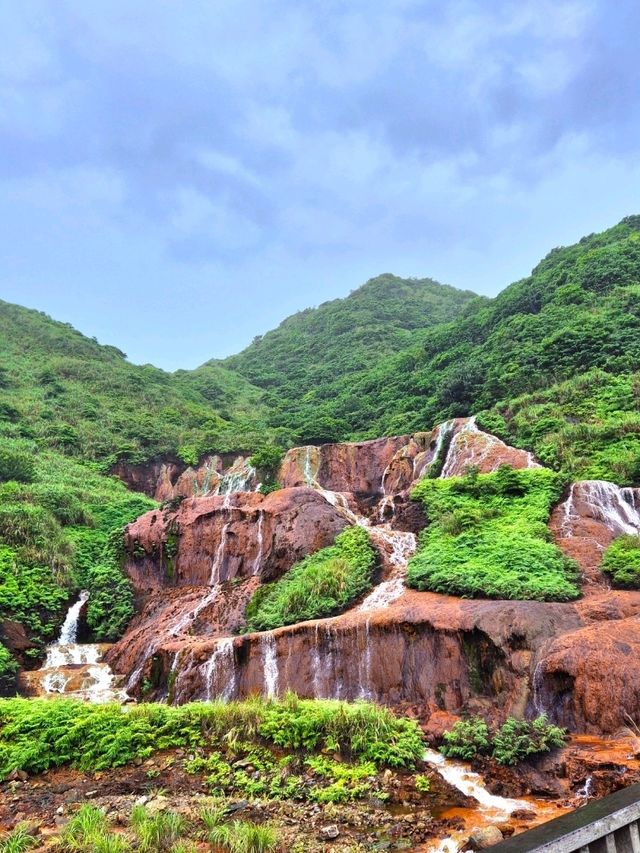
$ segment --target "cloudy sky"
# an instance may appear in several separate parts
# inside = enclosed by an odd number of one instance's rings
[[[0,0],[0,298],[38,308],[126,351],[132,360],[175,369],[232,353],[294,311],[345,294],[378,272],[425,276],[490,295],[524,275],[551,248],[603,228],[640,209],[640,64],[637,57],[640,11],[638,0],[433,0],[54,0]]]

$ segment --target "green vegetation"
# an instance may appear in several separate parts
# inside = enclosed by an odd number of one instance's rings
[[[35,441],[40,448],[49,448],[67,456],[100,462],[104,471],[119,459],[137,463],[163,455],[181,458],[190,465],[206,453],[250,449],[264,442],[265,426],[259,390],[221,365],[209,365],[197,371],[169,374],[149,365],[138,366],[128,363],[124,354],[113,346],[101,346],[66,324],[59,323],[39,312],[0,301],[0,436]],[[21,465],[20,458],[8,459],[0,452],[0,479],[22,479],[28,471],[10,470],[7,465]]]
[[[207,835],[208,841],[216,847],[231,853],[271,853],[278,848],[278,838],[275,828],[268,826],[260,826],[247,821],[236,820],[229,824],[221,824],[211,827]]]
[[[51,451],[38,452],[34,444],[0,438],[0,452],[5,458],[12,455],[16,447],[30,462],[31,474],[28,482],[0,481],[0,618],[18,622],[24,627],[32,644],[30,657],[35,659],[53,638],[71,599],[82,589],[89,589],[88,624],[95,640],[112,640],[119,636],[133,613],[133,598],[130,585],[120,569],[122,527],[155,504],[142,495],[130,493],[119,480],[96,473],[94,465],[74,461]],[[13,667],[0,650],[0,685],[8,690],[5,676],[11,676]]]
[[[261,483],[260,491],[264,494],[267,494],[280,488],[277,478],[284,453],[281,447],[273,445],[262,445],[253,453],[248,461],[249,464],[257,470]]]
[[[443,733],[443,743],[440,750],[446,757],[469,761],[479,754],[487,754],[490,750],[490,737],[488,727],[484,720],[478,717],[474,717],[456,722],[452,729]]]
[[[345,759],[372,763],[377,766],[412,767],[423,751],[422,738],[417,723],[395,716],[386,709],[360,702],[352,704],[330,700],[301,700],[291,694],[280,701],[272,702],[256,698],[242,702],[196,703],[178,707],[146,704],[125,710],[115,705],[95,706],[72,700],[51,700],[0,699],[0,779],[17,769],[32,773],[67,764],[85,771],[120,766],[171,747],[182,748],[207,747],[224,753],[234,742],[253,741],[255,746],[272,745],[282,750],[327,751],[341,754]]]
[[[444,733],[441,751],[445,756],[470,761],[478,755],[491,755],[501,765],[516,765],[531,756],[548,752],[564,745],[566,734],[565,730],[550,724],[545,716],[541,715],[533,721],[522,720],[511,717],[495,732],[491,735],[486,724],[481,718],[475,717],[457,722],[451,730]]]
[[[495,474],[479,475],[473,469],[466,476],[439,480],[425,479],[414,488],[413,497],[423,504],[430,523],[421,536],[418,552],[410,561],[407,576],[408,584],[414,588],[467,597],[484,597],[566,601],[577,597],[579,593],[576,583],[577,568],[550,540],[547,523],[551,507],[561,496],[564,480],[558,475],[546,469],[514,470],[507,466],[502,466]]]
[[[602,570],[610,575],[614,585],[619,587],[636,589],[640,587],[640,536],[628,535],[623,535],[614,540],[605,551],[602,563]]]
[[[27,824],[20,824],[12,832],[0,839],[0,853],[24,853],[38,845],[38,841],[30,832]]]
[[[247,606],[246,615],[249,630],[268,630],[285,625],[307,620],[335,615],[349,605],[371,587],[376,554],[365,529],[355,526],[347,529],[337,536],[334,544],[306,557],[277,582],[260,586]]]
[[[564,472],[572,479],[605,479],[624,485],[640,482],[640,373],[614,375],[601,369],[593,369],[565,382],[553,385],[548,389],[517,397],[479,414],[478,424],[513,445],[533,450],[539,460],[548,466]]]

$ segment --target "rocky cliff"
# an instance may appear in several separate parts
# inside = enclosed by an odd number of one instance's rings
[[[279,477],[286,488],[267,496],[249,492],[189,497],[176,509],[147,513],[126,530],[127,570],[137,591],[140,611],[124,638],[108,653],[112,666],[129,677],[129,690],[137,691],[144,680],[156,696],[166,695],[174,703],[196,698],[245,696],[257,692],[273,695],[291,689],[303,696],[366,697],[394,705],[417,705],[424,720],[440,711],[452,715],[471,712],[497,717],[546,711],[553,720],[579,732],[612,732],[640,713],[640,679],[634,670],[639,633],[640,593],[611,590],[598,567],[604,547],[619,533],[640,531],[639,493],[600,482],[575,483],[552,515],[549,529],[560,547],[581,565],[583,598],[568,604],[521,601],[468,600],[405,589],[402,578],[418,531],[426,522],[408,496],[413,482],[423,476],[454,476],[472,465],[487,473],[506,463],[517,469],[538,465],[528,452],[512,448],[477,428],[473,419],[457,419],[426,433],[358,443],[297,448],[286,454]],[[303,556],[331,542],[342,528],[354,523],[367,525],[380,556],[379,583],[370,595],[342,615],[256,634],[241,634],[245,604],[261,581],[278,577]]]

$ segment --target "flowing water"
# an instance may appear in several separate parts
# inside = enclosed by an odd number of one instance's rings
[[[215,698],[219,698],[228,701],[234,697],[236,686],[236,678],[233,639],[232,637],[225,637],[218,641],[211,656],[204,666],[204,676],[206,691],[206,698],[208,702]]]
[[[566,536],[572,535],[574,521],[580,516],[575,507],[576,499],[584,502],[589,516],[603,523],[615,534],[637,535],[640,531],[640,490],[620,487],[611,482],[598,480],[588,480],[573,483],[563,509],[562,533]]]
[[[69,608],[57,641],[48,647],[44,667],[29,675],[38,681],[40,688],[45,695],[63,695],[68,697],[81,698],[93,703],[124,702],[129,698],[126,691],[116,685],[116,678],[109,665],[101,661],[105,645],[93,644],[80,644],[76,642],[81,612],[89,598],[89,593],[83,591],[78,600]]]
[[[261,639],[263,660],[264,694],[266,698],[275,698],[278,694],[278,687],[279,673],[278,669],[276,644],[275,639],[271,633],[265,633]]]

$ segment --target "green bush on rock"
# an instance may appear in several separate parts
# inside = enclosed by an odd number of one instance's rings
[[[470,761],[479,755],[491,755],[501,765],[514,765],[533,755],[541,754],[563,746],[567,731],[548,722],[546,715],[541,715],[532,721],[509,717],[501,727],[492,734],[484,720],[478,717],[458,721],[451,730],[444,732],[442,745],[440,751],[447,757]]]
[[[546,469],[515,470],[503,465],[497,473],[481,475],[472,470],[464,477],[420,481],[411,496],[422,503],[431,524],[421,534],[419,550],[409,563],[407,578],[410,587],[466,597],[482,597],[566,601],[578,597],[577,568],[549,539],[547,524],[551,507],[561,496],[564,481],[559,475]]]
[[[258,631],[270,629],[306,620],[334,615],[341,611],[371,587],[376,555],[366,530],[356,526],[345,530],[337,536],[334,544],[308,556],[290,570],[284,577],[272,584],[266,584],[257,590],[247,607],[246,616],[249,629]]]
[[[634,535],[623,535],[613,541],[605,551],[601,567],[603,571],[610,575],[614,585],[626,588],[638,588],[640,584],[640,536]]]

